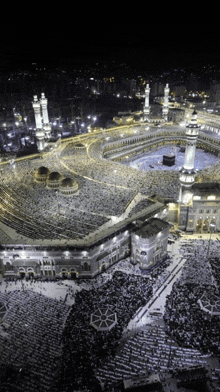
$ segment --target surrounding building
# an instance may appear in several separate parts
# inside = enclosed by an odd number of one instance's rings
[[[47,103],[48,105],[48,102],[46,98],[44,93],[41,93],[41,98],[39,101],[37,95],[34,95],[34,99],[32,103],[32,106],[34,110],[35,119],[36,127],[36,132],[35,132],[37,143],[38,150],[40,151],[44,150],[44,149],[46,145],[46,141],[50,139],[51,133],[51,127],[49,121]]]
[[[220,187],[218,183],[196,183],[192,185],[190,191],[191,197],[191,201],[186,205],[180,207],[179,228],[188,232],[204,233],[219,232],[220,230]]]
[[[151,268],[156,265],[159,261],[164,259],[167,254],[167,247],[169,231],[169,223],[166,222],[157,218],[151,218],[145,223],[137,226],[131,236],[131,262],[135,264],[139,263],[142,269],[146,269]]]

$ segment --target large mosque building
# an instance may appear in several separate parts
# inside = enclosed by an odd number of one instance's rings
[[[197,172],[195,163],[196,147],[208,151],[217,157],[220,151],[220,146],[218,138],[205,133],[198,124],[196,112],[191,113],[191,119],[185,129],[176,123],[169,122],[169,107],[168,103],[169,85],[165,86],[160,128],[151,117],[149,101],[150,88],[147,84],[145,92],[145,102],[142,121],[128,125],[93,132],[62,140],[49,151],[43,151],[50,138],[50,127],[47,109],[47,101],[43,92],[40,100],[34,95],[33,107],[36,123],[36,134],[39,152],[31,157],[17,158],[13,164],[1,161],[2,184],[0,195],[1,272],[6,276],[58,277],[62,278],[93,277],[104,271],[113,264],[129,256],[134,264],[138,263],[143,270],[152,268],[166,256],[169,231],[169,227],[173,225],[189,232],[207,232],[220,230],[220,221],[218,173],[218,165],[216,169],[215,186],[209,172],[206,173],[206,179],[201,181]],[[140,170],[129,165],[129,161],[155,150],[164,145],[185,147],[185,158],[181,170],[155,171],[149,166],[149,170]]]

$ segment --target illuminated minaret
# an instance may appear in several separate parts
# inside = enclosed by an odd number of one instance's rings
[[[43,123],[43,127],[45,134],[46,138],[50,138],[51,134],[51,127],[49,123],[48,111],[47,107],[48,101],[46,97],[45,99],[45,94],[43,93],[41,93],[41,97],[40,101],[42,112]]]
[[[196,148],[197,137],[198,137],[200,127],[197,123],[197,114],[195,110],[192,115],[191,121],[186,127],[186,141],[185,156],[183,168],[181,170],[180,178],[179,178],[181,186],[180,195],[180,201],[184,203],[189,202],[188,198],[184,198],[184,192],[190,194],[187,191],[192,185],[195,181],[195,175],[196,173],[194,167],[194,163]]]
[[[149,120],[150,110],[149,101],[149,97],[150,91],[149,84],[147,84],[145,90],[145,98],[144,113],[144,120]]]
[[[35,134],[36,136],[36,142],[38,150],[38,151],[42,151],[44,149],[45,145],[45,134],[43,130],[37,129]]]
[[[49,120],[47,106],[48,101],[46,97],[45,99],[45,94],[43,93],[41,93],[41,97],[40,102],[42,110],[43,122],[43,124],[49,124]]]
[[[170,88],[169,90],[169,86],[167,83],[166,86],[164,89],[164,102],[162,112],[164,118],[167,122],[168,116],[168,109],[169,111],[168,104],[168,99]]]
[[[35,118],[36,128],[38,129],[42,129],[42,119],[41,114],[40,101],[38,101],[37,95],[34,95],[34,102],[33,100],[32,105],[34,110]]]
[[[42,120],[41,113],[41,103],[42,102],[38,101],[37,95],[34,95],[34,100],[32,103],[32,105],[34,110],[36,126],[36,131],[35,133],[37,146],[39,151],[41,151],[44,149],[45,145],[45,133],[44,133]]]

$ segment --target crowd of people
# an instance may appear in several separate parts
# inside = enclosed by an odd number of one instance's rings
[[[137,176],[137,170],[129,166],[107,160],[102,158],[102,152],[103,136],[99,138],[91,135],[84,142],[88,147],[76,150],[72,142],[68,143],[59,150],[49,153],[45,158],[25,159],[12,165],[3,165],[1,172],[1,180],[2,184],[0,196],[2,206],[0,210],[0,221],[13,228],[22,235],[32,238],[41,239],[45,238],[58,239],[81,239],[97,230],[102,225],[110,221],[112,216],[119,216],[123,214],[138,192],[146,196],[154,194],[178,199],[179,189],[179,172],[174,170],[163,171],[150,169],[146,171],[140,169]],[[64,177],[73,177],[79,186],[79,192],[71,197],[65,197],[55,190],[47,188],[45,183],[36,183],[34,177],[35,170],[42,165],[48,167],[50,172],[57,171]],[[213,167],[214,167],[215,178],[220,178],[220,169],[218,163],[210,169],[205,169],[204,174],[206,178],[213,178]],[[133,136],[135,130],[131,128],[126,136]],[[175,134],[176,130],[170,129],[162,133],[169,135],[169,131]],[[118,134],[111,133],[112,140],[117,140]],[[139,128],[139,134],[143,133],[145,128]],[[155,137],[154,132],[148,136]],[[138,212],[142,204],[138,205]],[[135,210],[130,212],[130,216]]]
[[[213,242],[211,250],[209,254],[206,253],[210,245],[209,241],[199,240],[196,247],[193,246],[193,243],[186,245],[185,249],[188,255],[180,278],[173,286],[171,294],[167,298],[166,307],[164,317],[166,324],[167,331],[182,345],[189,347],[194,347],[200,349],[204,352],[213,353],[219,357],[220,351],[220,320],[219,316],[206,311],[202,308],[200,300],[206,292],[208,298],[212,299],[219,296],[219,290],[220,286],[218,270],[218,258],[213,256],[219,252],[219,241]]]
[[[9,309],[0,329],[0,340],[2,352],[1,363],[5,370],[0,380],[4,391],[16,390],[12,383],[17,380],[24,392],[49,391],[56,380],[53,392],[71,392],[75,389],[79,390],[100,391],[99,380],[108,388],[129,375],[143,375],[143,369],[150,371],[166,370],[172,367],[203,365],[206,361],[205,353],[220,354],[220,324],[219,317],[210,315],[202,310],[198,302],[204,292],[210,293],[219,291],[218,247],[209,249],[209,244],[201,242],[201,246],[196,249],[190,245],[183,246],[182,251],[190,254],[184,268],[180,280],[174,284],[172,291],[167,300],[164,319],[170,339],[159,326],[148,330],[141,330],[127,341],[121,353],[116,354],[120,347],[121,339],[129,322],[140,307],[144,306],[166,277],[165,269],[169,264],[169,259],[160,264],[149,273],[144,274],[135,266],[129,267],[129,271],[117,271],[114,265],[111,273],[101,275],[94,279],[89,290],[83,289],[76,294],[74,304],[71,309],[62,301],[49,298],[29,290],[15,290],[0,294],[0,302]],[[90,149],[91,157],[84,148],[72,156],[72,146],[63,149],[59,159],[51,154],[50,159],[24,160],[15,164],[15,168],[7,165],[2,173],[0,220],[20,233],[28,237],[41,239],[82,238],[110,220],[111,216],[122,215],[139,191],[145,196],[156,193],[163,196],[174,196],[178,191],[178,172],[139,171],[120,164],[106,161],[100,157],[100,143],[94,141]],[[44,183],[35,183],[34,178],[34,169],[44,164],[51,171],[58,171],[66,178],[71,172],[79,185],[79,193],[68,198],[46,187]],[[107,306],[117,314],[117,325],[107,332],[97,331],[90,323],[90,315],[102,306]],[[148,206],[149,200],[140,200],[132,209],[131,214],[135,213]],[[178,348],[170,338],[176,339],[185,348]],[[216,178],[220,178],[220,169],[216,164],[215,169]],[[14,377],[7,376],[13,370]],[[209,250],[209,261],[205,260]],[[201,348],[205,354],[198,353]],[[211,171],[207,170],[207,175],[211,175]]]
[[[130,319],[139,307],[143,306],[151,295],[152,291],[150,281],[147,277],[135,276],[118,271],[116,271],[111,279],[101,286],[89,291],[83,289],[76,295],[75,302],[67,319],[64,332],[63,368],[62,377],[62,385],[63,391],[71,391],[74,389],[82,389],[88,387],[92,390],[97,390],[97,381],[94,375],[94,369],[107,357],[113,355],[118,346],[118,343],[122,336],[122,332],[127,325]],[[90,316],[99,308],[107,306],[117,314],[117,323],[115,327],[108,331],[97,331],[94,327],[90,325]]]
[[[105,391],[110,391],[112,386],[127,378],[131,379],[133,377],[143,377],[153,373],[167,373],[171,370],[189,368],[206,365],[207,361],[207,355],[202,355],[198,350],[179,347],[165,332],[163,326],[150,324],[147,328],[142,328],[127,339],[121,350],[111,359],[102,364],[96,371],[96,375],[100,382],[104,387]]]
[[[15,290],[4,293],[0,293],[0,301],[5,304],[7,311],[0,325],[0,342],[1,350],[0,367],[1,365],[0,379],[1,391],[8,392],[16,391],[31,392],[41,392],[50,391],[55,379],[60,375],[60,360],[62,353],[62,337],[63,329],[70,307],[58,300],[52,299],[45,296],[29,290]]]
[[[128,258],[111,267],[109,271],[90,281],[81,280],[74,288],[68,286],[66,293],[72,298],[71,303],[67,301],[65,296],[59,297],[59,290],[54,291],[53,282],[42,282],[33,280],[1,281],[0,290],[0,303],[5,306],[6,310],[0,329],[1,363],[1,374],[0,378],[2,391],[13,392],[20,389],[24,392],[47,391],[72,391],[73,387],[99,391],[99,380],[95,377],[94,370],[106,358],[113,356],[118,346],[124,330],[130,319],[138,309],[146,303],[152,294],[152,284],[164,270],[169,263],[169,259],[157,266],[149,276],[142,274],[138,266],[131,265]],[[108,332],[97,331],[90,323],[90,316],[94,311],[106,305],[117,313],[117,325]]]
[[[17,231],[21,235],[35,239],[80,239],[93,232],[108,221],[111,225],[110,217],[123,215],[139,190],[145,195],[153,194],[159,189],[161,193],[168,193],[174,188],[169,176],[163,176],[163,188],[158,175],[147,174],[136,177],[136,170],[118,164],[116,175],[107,161],[100,160],[85,168],[78,156],[74,158],[69,158],[65,160],[69,170],[63,168],[61,164],[51,160],[44,163],[49,166],[50,171],[58,171],[65,177],[69,176],[72,169],[78,172],[73,176],[79,185],[79,194],[73,195],[69,198],[60,194],[55,190],[46,188],[45,183],[35,183],[34,178],[34,170],[37,164],[42,165],[42,160],[24,161],[17,163],[15,169],[11,170],[11,166],[5,167],[2,176],[2,185],[0,193],[1,204],[0,219],[3,223]],[[143,203],[145,208],[146,201],[138,205],[134,210],[129,212],[129,216],[136,211],[140,211]],[[91,179],[84,178],[91,175]]]
[[[0,343],[4,353],[1,359],[3,371],[1,377],[3,391],[13,391],[13,380],[17,380],[17,384],[22,386],[24,392],[40,391],[69,392],[74,390],[97,391],[103,390],[107,391],[128,377],[163,371],[207,365],[207,360],[213,352],[219,355],[218,341],[219,333],[219,318],[210,318],[200,307],[197,301],[205,290],[216,288],[219,277],[214,280],[208,278],[207,282],[202,277],[202,267],[198,269],[199,283],[196,284],[196,276],[195,272],[186,273],[192,263],[192,255],[194,249],[193,245],[182,246],[182,251],[186,251],[190,260],[183,272],[184,285],[181,280],[174,284],[173,289],[167,301],[164,318],[168,335],[157,320],[148,328],[143,326],[135,332],[129,332],[126,327],[139,309],[146,304],[153,295],[154,287],[164,281],[166,270],[172,260],[169,258],[150,271],[143,273],[137,265],[131,265],[129,259],[121,261],[113,266],[107,271],[90,282],[84,281],[79,282],[80,289],[74,295],[75,301],[72,307],[67,306],[64,299],[52,299],[31,291],[30,285],[35,285],[34,281],[23,285],[23,289],[11,291],[8,282],[8,289],[0,295],[0,302],[5,304],[8,310],[0,331]],[[109,331],[97,331],[91,324],[91,314],[98,309],[106,306],[117,314],[117,324]],[[215,268],[218,277],[218,264],[213,251],[209,261],[211,268]],[[190,280],[191,273],[195,274],[194,282],[187,283],[187,276]],[[208,241],[204,241],[203,248],[207,248]],[[195,261],[195,271],[198,266]],[[39,383],[39,376],[41,380],[41,387]]]
[[[73,176],[79,185],[79,194],[72,195],[71,197],[66,197],[60,194],[55,190],[46,188],[45,183],[36,183],[34,179],[34,170],[37,165],[42,165],[42,159],[30,161],[24,161],[16,163],[16,168],[12,170],[10,166],[4,168],[4,172],[2,175],[2,185],[0,195],[1,202],[0,219],[2,222],[16,230],[19,234],[24,235],[30,238],[43,239],[43,238],[60,239],[70,238],[75,239],[80,239],[95,231],[101,226],[109,221],[111,225],[111,216],[119,216],[125,212],[127,206],[133,199],[137,193],[136,188],[126,188],[120,183],[121,187],[116,185],[114,175],[110,169],[108,169],[108,183],[103,180],[84,178],[82,173],[81,160],[72,159],[64,161],[69,167],[70,172],[55,161],[44,162],[49,166],[50,171],[59,171],[63,177],[69,176],[72,169],[80,173]],[[99,164],[90,165],[95,174],[104,172],[104,167],[98,170]]]

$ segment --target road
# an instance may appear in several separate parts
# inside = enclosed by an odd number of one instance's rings
[[[166,270],[168,274],[166,278],[163,282],[161,286],[154,292],[153,296],[147,303],[144,307],[139,309],[134,318],[129,322],[128,327],[129,330],[135,328],[140,327],[144,325],[152,322],[151,314],[155,312],[162,315],[164,313],[166,300],[167,295],[169,295],[172,289],[174,282],[180,277],[182,269],[186,261],[186,259],[179,255],[180,256],[175,259],[172,264],[168,266]]]

